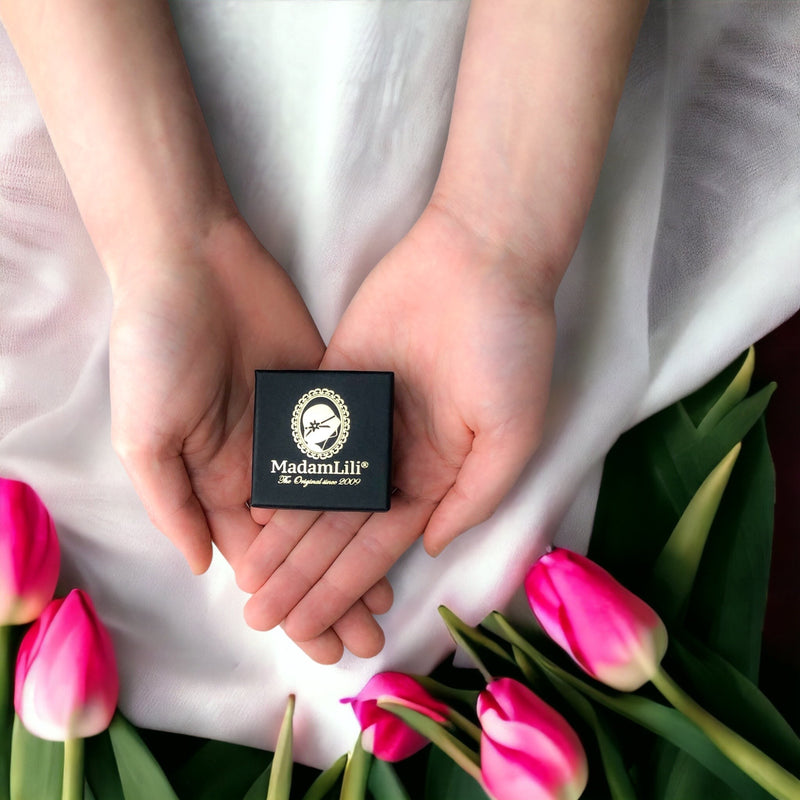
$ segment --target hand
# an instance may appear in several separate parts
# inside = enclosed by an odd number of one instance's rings
[[[196,573],[204,572],[211,561],[213,541],[233,565],[261,529],[251,519],[246,506],[250,491],[254,370],[264,368],[316,368],[323,353],[323,344],[306,308],[286,273],[267,253],[240,219],[224,222],[191,251],[150,253],[135,273],[126,265],[127,280],[115,279],[113,316],[110,337],[110,366],[113,442],[154,524],[173,541]]]
[[[245,607],[246,620],[254,628],[267,629],[282,622],[288,635],[300,643],[319,635],[343,616],[421,534],[429,554],[436,555],[459,534],[489,517],[515,482],[538,444],[549,387],[555,335],[553,300],[556,287],[548,282],[549,271],[524,263],[502,247],[479,239],[444,212],[430,206],[413,230],[374,269],[353,300],[334,335],[321,365],[322,369],[390,370],[396,378],[393,496],[391,510],[385,514],[269,512],[253,509],[253,517],[266,525],[236,569],[239,586],[254,594]],[[362,616],[349,631],[349,648],[361,656],[379,651],[383,639],[375,634],[376,623]]]

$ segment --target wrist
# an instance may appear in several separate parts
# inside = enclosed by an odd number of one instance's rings
[[[64,0],[58,3],[34,0],[22,3],[0,1],[4,23],[27,74],[82,218],[96,249],[113,282],[128,270],[131,253],[141,269],[147,256],[174,248],[190,249],[216,227],[218,220],[235,216],[235,210],[194,90],[166,0]]]
[[[132,286],[161,281],[166,273],[171,273],[175,280],[184,280],[184,276],[196,278],[202,269],[225,273],[232,262],[247,257],[254,247],[260,247],[250,229],[232,205],[220,203],[179,221],[161,218],[138,219],[127,226],[128,230],[104,239],[104,248],[97,247],[102,263],[111,283],[112,291],[116,302]],[[244,248],[249,248],[247,256],[242,254]]]
[[[515,226],[510,217],[499,216],[495,219],[489,214],[483,214],[472,204],[459,202],[454,196],[438,191],[438,186],[423,214],[424,223],[433,225],[448,241],[449,246],[458,249],[463,255],[463,262],[476,264],[505,277],[515,285],[521,299],[527,299],[538,307],[552,307],[556,292],[571,257],[571,249],[568,253],[545,235],[539,235],[535,219]]]

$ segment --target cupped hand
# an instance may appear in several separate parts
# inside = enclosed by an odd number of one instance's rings
[[[126,264],[126,279],[114,281],[114,307],[110,336],[110,369],[113,442],[154,524],[178,547],[194,572],[200,573],[210,565],[213,542],[233,565],[261,529],[251,519],[246,505],[250,491],[254,370],[270,368],[316,368],[323,354],[323,344],[308,311],[288,276],[261,246],[241,219],[228,219],[190,249],[152,253],[133,272]]]
[[[353,603],[373,586],[420,535],[429,554],[437,555],[458,535],[489,517],[515,482],[537,446],[549,389],[555,334],[553,303],[555,290],[546,268],[524,263],[500,244],[480,239],[445,212],[430,206],[409,234],[378,264],[354,297],[334,335],[321,364],[322,369],[387,370],[395,372],[394,475],[391,511],[380,515],[253,510],[254,519],[266,525],[240,562],[236,577],[241,587],[254,594],[245,607],[246,620],[255,628],[266,629],[281,623],[289,636],[299,642],[313,639],[347,614]],[[384,643],[363,613],[350,621],[349,644],[358,655],[373,655]]]

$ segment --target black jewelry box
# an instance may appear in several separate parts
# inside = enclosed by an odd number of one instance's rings
[[[255,395],[251,505],[259,507],[336,510],[388,511],[390,504],[391,455],[394,375],[389,372],[325,371],[262,371],[255,373]]]

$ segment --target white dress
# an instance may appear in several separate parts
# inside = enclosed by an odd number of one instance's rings
[[[463,536],[435,562],[415,545],[391,572],[396,604],[382,620],[388,644],[378,657],[363,661],[347,655],[333,668],[314,664],[279,631],[260,633],[247,629],[241,614],[245,599],[219,555],[207,576],[193,577],[168,541],[153,529],[109,443],[107,335],[111,304],[108,285],[79,217],[26,80],[4,31],[0,28],[0,474],[28,481],[39,491],[55,517],[63,548],[62,592],[79,584],[91,593],[114,638],[121,666],[122,708],[136,723],[272,748],[288,693],[297,693],[295,756],[323,767],[351,746],[357,730],[350,708],[339,704],[382,668],[427,672],[451,647],[436,609],[443,602],[471,623],[506,603],[530,562],[555,535],[562,544],[586,548],[604,454],[622,431],[693,389],[800,307],[800,8],[798,2],[683,2],[652,3],[639,40],[594,205],[557,299],[559,333],[552,396],[543,445],[494,518]],[[468,5],[460,0],[397,2],[331,2],[175,0],[173,10],[199,96],[232,191],[253,229],[295,279],[325,339],[368,270],[405,233],[425,205],[441,158]]]

